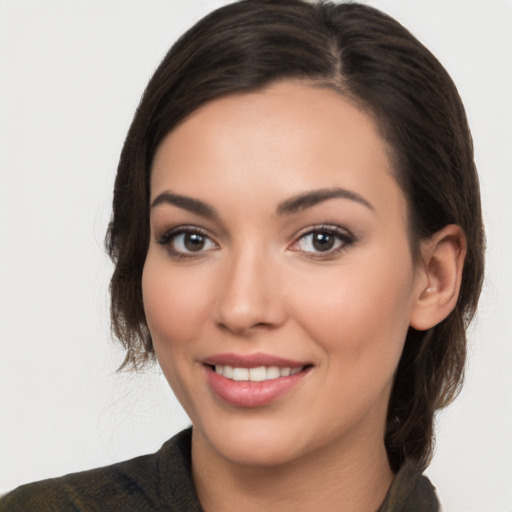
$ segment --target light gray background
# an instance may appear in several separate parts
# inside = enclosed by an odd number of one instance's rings
[[[6,491],[22,483],[106,464],[159,449],[163,441],[187,424],[187,419],[156,369],[143,375],[114,375],[123,355],[109,339],[107,289],[111,266],[101,247],[110,212],[111,189],[122,142],[145,84],[173,40],[209,10],[228,2],[200,0],[0,0],[0,491]],[[404,24],[438,56],[458,85],[472,126],[481,181],[489,247],[486,283],[478,319],[472,331],[466,387],[457,402],[439,416],[437,452],[427,472],[436,485],[446,510],[456,512],[511,512],[512,506],[512,345],[510,323],[512,308],[512,209],[510,197],[512,186],[512,0],[373,0],[366,2],[386,11]]]

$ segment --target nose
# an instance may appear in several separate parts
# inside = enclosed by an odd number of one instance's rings
[[[278,271],[277,266],[270,256],[256,248],[233,256],[230,261],[226,263],[226,271],[219,276],[221,282],[216,314],[216,322],[219,327],[239,335],[247,336],[263,329],[274,329],[284,323],[287,315],[282,293],[279,284]]]

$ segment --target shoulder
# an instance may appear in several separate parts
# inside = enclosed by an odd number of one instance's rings
[[[0,500],[0,512],[73,512],[122,510],[126,512],[152,510],[179,510],[184,503],[190,504],[184,510],[200,510],[190,474],[190,431],[184,431],[166,442],[158,452],[108,466],[24,485],[9,493]]]
[[[106,467],[81,472],[24,485],[7,494],[0,502],[0,512],[41,512],[59,511],[66,512],[97,510],[123,510],[122,503],[129,497],[133,510],[142,509],[143,505],[150,508],[154,507],[152,494],[157,485],[158,475],[158,454],[139,457]]]
[[[398,472],[393,482],[385,500],[378,512],[438,512],[440,508],[434,487],[428,478],[424,476],[415,464],[411,461],[407,461]]]

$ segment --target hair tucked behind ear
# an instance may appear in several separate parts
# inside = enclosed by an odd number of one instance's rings
[[[423,333],[410,328],[396,375],[389,406],[385,440],[392,468],[397,470],[407,457],[425,467],[428,463],[432,449],[434,411],[454,399],[463,377],[466,348],[466,328],[475,311],[482,283],[484,241],[477,174],[474,166],[472,143],[463,107],[454,84],[434,56],[396,21],[373,8],[353,3],[310,3],[297,0],[246,0],[218,9],[198,22],[170,50],[148,84],[129,130],[121,156],[114,191],[113,214],[106,240],[107,249],[116,266],[111,283],[112,329],[128,351],[123,366],[140,367],[153,356],[153,348],[144,313],[141,289],[141,277],[149,240],[149,179],[152,159],[160,142],[179,122],[207,101],[231,93],[258,89],[273,81],[292,78],[333,88],[352,100],[374,118],[391,150],[395,176],[408,201],[411,249],[416,258],[420,242],[448,224],[458,224],[465,233],[468,248],[461,289],[455,310],[440,324]]]

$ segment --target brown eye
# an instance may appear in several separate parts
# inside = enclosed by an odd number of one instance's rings
[[[354,243],[354,237],[344,229],[336,226],[321,226],[308,232],[303,235],[293,244],[292,249],[313,256],[320,256],[324,254],[327,256],[336,254]]]
[[[184,233],[183,236],[183,243],[186,249],[192,252],[199,251],[203,249],[205,245],[205,238],[203,235],[196,233]]]
[[[322,252],[331,250],[334,246],[337,238],[333,234],[325,232],[312,232],[312,244],[314,248],[318,251]]]
[[[191,256],[218,249],[218,245],[208,236],[194,227],[180,227],[166,232],[158,241],[159,244],[166,247],[171,256]]]

